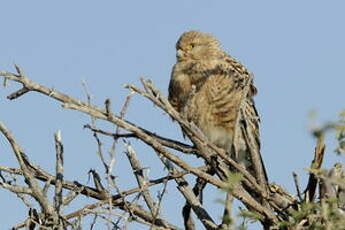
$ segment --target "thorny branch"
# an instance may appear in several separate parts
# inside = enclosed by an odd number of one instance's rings
[[[111,101],[107,98],[104,109],[91,104],[91,97],[86,88],[87,102],[76,99],[58,91],[36,83],[30,80],[16,64],[16,73],[0,72],[6,81],[11,80],[22,84],[22,88],[11,94],[6,98],[13,100],[32,91],[45,95],[62,103],[63,108],[72,109],[91,116],[93,124],[83,126],[93,132],[97,142],[101,161],[106,170],[108,187],[103,187],[100,177],[96,171],[90,170],[95,182],[95,187],[86,186],[78,182],[67,181],[63,177],[63,149],[60,132],[55,133],[56,155],[56,172],[54,176],[31,163],[7,128],[0,122],[0,131],[9,142],[19,165],[20,169],[0,166],[1,187],[17,194],[25,201],[25,196],[32,196],[38,203],[42,210],[39,214],[36,209],[31,209],[29,216],[24,222],[15,226],[15,230],[29,225],[31,230],[38,226],[43,229],[53,225],[58,229],[63,229],[67,226],[76,227],[76,222],[69,221],[89,215],[102,218],[111,226],[119,227],[118,222],[123,221],[127,223],[133,221],[150,226],[151,229],[181,229],[163,218],[159,212],[163,196],[158,197],[158,203],[154,200],[149,189],[152,185],[163,184],[165,189],[168,181],[174,180],[179,191],[187,202],[186,206],[189,211],[185,213],[186,229],[196,229],[190,215],[191,209],[206,229],[230,228],[231,224],[228,220],[230,216],[231,204],[233,197],[241,201],[246,207],[255,212],[265,229],[278,229],[280,222],[288,219],[291,209],[300,210],[302,203],[314,202],[317,186],[320,186],[320,197],[323,201],[323,209],[328,202],[323,198],[342,197],[337,206],[343,209],[345,201],[345,184],[338,178],[345,178],[343,170],[338,165],[328,173],[320,173],[325,147],[323,140],[323,132],[318,137],[318,141],[307,187],[302,198],[296,174],[294,176],[299,202],[278,185],[269,185],[265,178],[264,169],[259,167],[259,151],[254,147],[252,136],[244,136],[250,149],[256,173],[255,178],[243,167],[231,158],[224,150],[220,149],[206,139],[198,128],[180,116],[161,93],[154,86],[151,81],[141,79],[144,90],[132,85],[125,85],[131,91],[124,104],[119,116],[115,115],[111,110]],[[180,125],[194,145],[192,146],[161,136],[125,120],[124,116],[133,93],[140,94],[161,109]],[[190,174],[197,178],[205,186],[209,184],[221,189],[228,188],[229,167],[242,175],[240,183],[228,190],[228,197],[222,223],[217,224],[199,197],[202,187],[193,190],[183,176]],[[115,165],[115,146],[120,138],[124,140],[127,155],[138,184],[138,188],[122,191],[117,186],[111,173],[112,169]],[[139,158],[130,144],[127,138],[136,138],[152,148],[159,157],[168,170],[169,175],[155,180],[150,180],[144,173],[145,167],[141,165]],[[63,206],[66,206],[79,195],[95,198],[97,202],[85,206],[67,215],[63,214]],[[176,150],[183,153],[193,154],[205,160],[206,166],[195,167],[180,158],[169,149]],[[108,163],[102,154],[102,142],[98,134],[113,138],[113,144],[110,153],[110,162]],[[20,175],[24,177],[27,186],[12,184],[4,178],[1,172],[11,175]],[[142,196],[148,210],[135,203],[126,200],[130,194],[137,194]],[[97,128],[96,123],[97,119],[109,122],[116,127],[114,132]],[[55,185],[54,203],[50,204],[46,194],[50,185]],[[312,221],[309,216],[296,223],[295,229],[302,229]],[[125,214],[120,216],[114,212],[114,208],[122,210]],[[36,181],[42,181],[47,182],[42,189]],[[111,187],[116,189],[117,194],[112,194]],[[63,189],[70,192],[63,197]],[[118,221],[114,221],[113,216],[119,216]],[[166,194],[164,189],[161,194]],[[124,134],[119,130],[125,130]]]

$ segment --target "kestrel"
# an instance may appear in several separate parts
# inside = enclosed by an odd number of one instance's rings
[[[182,34],[176,44],[177,56],[177,62],[174,66],[172,72],[169,87],[169,100],[173,107],[185,117],[188,121],[192,122],[202,131],[209,141],[228,152],[231,156],[234,159],[248,170],[254,175],[255,171],[253,168],[249,147],[245,139],[249,131],[254,140],[254,147],[259,151],[260,147],[259,132],[259,117],[253,101],[253,96],[258,92],[253,84],[251,75],[243,65],[225,53],[222,49],[219,42],[211,35],[195,31],[190,31]]]

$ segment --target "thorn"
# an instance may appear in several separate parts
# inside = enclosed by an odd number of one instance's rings
[[[15,64],[14,65],[16,70],[19,75],[19,77],[24,77],[24,73],[22,71],[19,65]]]

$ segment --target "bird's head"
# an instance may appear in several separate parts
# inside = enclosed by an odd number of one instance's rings
[[[218,58],[223,55],[223,51],[220,47],[220,43],[211,35],[196,31],[190,31],[182,34],[176,44],[177,56],[178,61],[199,60],[210,60]]]

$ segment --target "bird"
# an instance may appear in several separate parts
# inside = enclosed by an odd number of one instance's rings
[[[257,174],[250,151],[254,149],[259,152],[260,150],[259,125],[260,119],[256,109],[253,97],[257,94],[257,89],[254,84],[252,74],[239,62],[229,55],[223,50],[219,41],[213,35],[193,30],[182,34],[176,44],[176,54],[177,60],[172,69],[168,91],[169,92],[168,99],[171,105],[186,119],[198,127],[210,142],[223,149],[238,163],[246,169],[256,178]],[[265,178],[261,178],[262,183],[267,180],[267,176],[260,153],[259,154],[259,167],[263,172]]]

